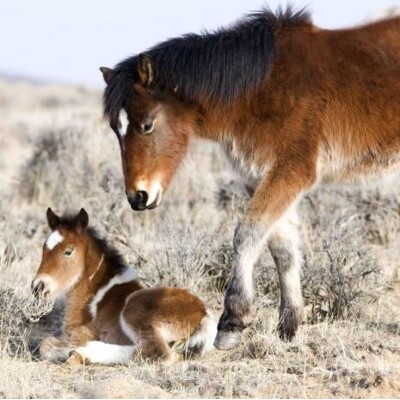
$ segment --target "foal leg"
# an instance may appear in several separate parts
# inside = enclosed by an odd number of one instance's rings
[[[145,333],[147,334],[143,335],[140,344],[140,350],[143,357],[152,360],[169,361],[173,361],[174,355],[171,349],[168,344],[163,337],[161,333],[156,330]]]
[[[275,262],[278,272],[280,283],[281,298],[280,307],[280,318],[278,326],[278,332],[281,338],[285,340],[290,340],[295,334],[302,320],[303,314],[303,302],[300,279],[301,257],[299,247],[298,220],[296,211],[293,209],[283,218],[276,224],[270,237],[268,243],[271,254]]]
[[[51,336],[45,338],[41,344],[39,348],[39,353],[40,351],[41,358],[53,362],[63,362],[67,360],[69,356],[70,351],[72,350],[72,346],[70,342],[63,337],[59,337]]]
[[[236,229],[234,239],[234,256],[233,267],[225,297],[225,308],[218,325],[218,332],[214,345],[220,349],[229,349],[240,343],[242,330],[250,323],[251,317],[250,309],[253,301],[253,290],[252,275],[253,267],[266,240],[273,229],[276,222],[278,222],[300,197],[302,193],[314,183],[315,177],[315,170],[309,165],[303,165],[298,157],[291,158],[289,154],[287,160],[293,159],[296,164],[286,163],[275,167],[261,183],[250,202],[249,207],[244,219]],[[282,274],[283,282],[287,282],[286,276]]]
[[[113,364],[125,364],[129,362],[135,350],[135,345],[121,345],[105,343],[100,341],[90,341],[83,346],[77,348],[71,352],[66,364],[75,365],[87,363],[95,363],[108,365]]]

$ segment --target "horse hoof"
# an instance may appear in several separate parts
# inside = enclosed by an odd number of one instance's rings
[[[283,327],[279,325],[277,331],[278,331],[278,335],[281,340],[285,342],[291,342],[294,338],[296,334],[296,330],[294,329],[286,329]]]
[[[218,331],[214,344],[215,347],[220,350],[228,350],[233,348],[237,346],[241,343],[241,333],[237,331]]]

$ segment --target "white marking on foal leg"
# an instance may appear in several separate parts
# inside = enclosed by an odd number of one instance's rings
[[[280,282],[281,298],[280,313],[279,334],[284,339],[291,339],[294,335],[302,319],[303,313],[303,300],[301,291],[300,272],[301,267],[300,240],[298,232],[298,228],[299,222],[294,208],[276,224],[269,240],[269,249],[277,267]]]
[[[122,108],[119,113],[119,119],[120,127],[117,129],[119,129],[119,133],[122,137],[126,135],[129,124],[128,116],[126,110]]]
[[[251,315],[251,307],[253,300],[253,289],[252,274],[254,265],[267,238],[268,232],[265,226],[258,224],[243,222],[236,227],[234,238],[234,256],[233,267],[225,297],[225,305],[223,314],[220,319],[218,326],[219,332],[215,342],[215,346],[220,349],[226,349],[231,348],[239,343],[241,337],[240,332],[247,326],[250,321]]]
[[[135,349],[135,345],[126,346],[106,343],[98,341],[90,341],[85,346],[79,347],[74,350],[85,359],[88,359],[91,363],[108,364],[123,364],[128,363],[131,359]]]
[[[49,250],[51,250],[58,244],[62,242],[64,238],[60,233],[58,230],[56,230],[50,233],[50,234],[47,238],[45,244]]]

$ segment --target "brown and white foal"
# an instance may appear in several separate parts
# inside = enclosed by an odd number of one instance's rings
[[[32,291],[37,297],[46,296],[57,297],[66,293],[67,301],[67,309],[63,324],[63,334],[58,337],[47,337],[40,346],[40,354],[45,359],[53,361],[67,361],[71,363],[89,362],[107,364],[128,362],[138,350],[146,358],[170,360],[174,357],[168,343],[187,339],[187,350],[191,353],[202,354],[211,349],[217,332],[216,323],[200,299],[185,289],[161,287],[145,289],[138,280],[133,269],[127,266],[119,253],[98,236],[96,232],[88,226],[89,216],[83,208],[75,217],[59,217],[49,208],[47,212],[47,220],[52,231],[44,243],[42,260],[38,271],[32,283]]]

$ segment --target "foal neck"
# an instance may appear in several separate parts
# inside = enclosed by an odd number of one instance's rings
[[[68,295],[68,307],[64,325],[65,329],[69,329],[89,323],[96,316],[97,305],[102,299],[106,293],[113,285],[130,282],[136,279],[136,275],[132,269],[126,265],[125,261],[116,250],[107,245],[105,241],[95,236],[88,234],[88,244],[85,259],[84,271],[79,281]]]

